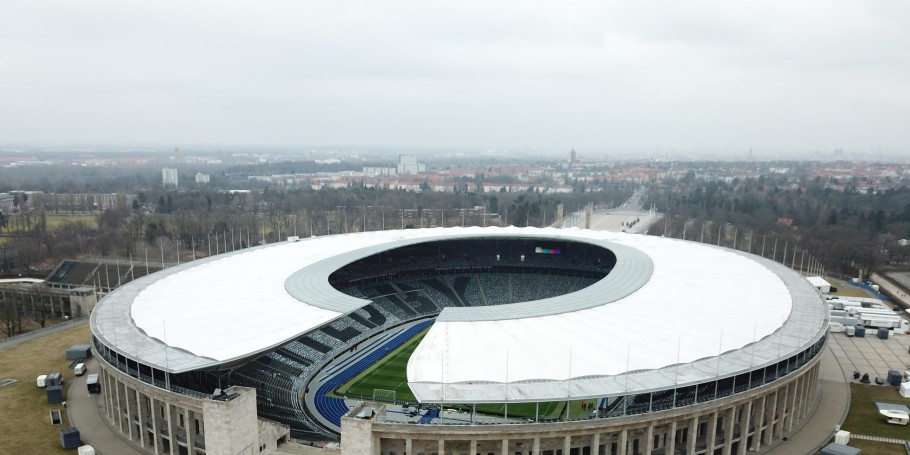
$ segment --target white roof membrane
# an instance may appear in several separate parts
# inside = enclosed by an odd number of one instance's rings
[[[237,251],[173,267],[121,287],[103,300],[92,313],[92,331],[103,343],[140,362],[172,373],[229,366],[292,340],[369,302],[334,291],[327,277],[341,266],[377,252],[424,241],[456,238],[499,237],[555,238],[603,245],[616,253],[617,265],[606,278],[576,293],[526,304],[445,309],[408,362],[408,383],[421,401],[440,402],[528,401],[577,396],[602,396],[631,389],[640,390],[685,383],[771,361],[802,347],[820,328],[825,316],[820,294],[803,279],[779,264],[730,250],[683,241],[628,234],[574,229],[509,228],[461,228],[385,231],[311,238]],[[760,349],[746,348],[755,341]],[[724,353],[718,368],[717,354]]]
[[[582,231],[574,233],[583,237],[594,236],[641,250],[654,261],[652,278],[635,292],[618,301],[572,313],[498,321],[449,321],[441,316],[412,355],[408,364],[408,384],[421,402],[488,402],[553,400],[621,394],[634,390],[645,391],[704,381],[713,377],[734,374],[800,351],[823,331],[825,316],[821,295],[796,273],[775,263],[747,254],[686,241],[603,232]]]

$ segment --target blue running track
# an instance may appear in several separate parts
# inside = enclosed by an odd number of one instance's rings
[[[432,422],[432,420],[438,417],[440,412],[439,409],[434,408],[427,411],[420,419],[418,423],[423,424],[428,424]]]
[[[333,424],[340,427],[341,417],[349,411],[344,399],[329,397],[328,394],[367,368],[381,359],[388,353],[397,348],[428,326],[432,324],[435,320],[429,320],[417,324],[405,330],[393,338],[380,349],[378,349],[354,363],[324,383],[318,390],[314,399],[316,411]]]

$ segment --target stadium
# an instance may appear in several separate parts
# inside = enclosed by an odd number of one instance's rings
[[[93,350],[101,365],[103,413],[122,435],[149,453],[267,453],[292,444],[340,441],[341,454],[508,454],[553,455],[743,453],[778,443],[798,427],[816,401],[818,363],[825,341],[827,317],[823,296],[800,275],[781,264],[743,252],[675,239],[592,230],[513,228],[449,228],[371,232],[299,239],[237,251],[175,266],[131,282],[105,297],[91,314]]]

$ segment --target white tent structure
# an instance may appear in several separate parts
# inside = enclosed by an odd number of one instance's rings
[[[811,284],[821,292],[825,294],[829,293],[831,289],[831,284],[821,276],[811,276],[806,278],[810,284]]]

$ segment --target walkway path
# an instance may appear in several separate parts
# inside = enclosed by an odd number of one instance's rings
[[[875,441],[888,443],[901,444],[905,444],[910,443],[910,440],[897,439],[874,436],[865,435],[851,434],[850,437],[851,439],[855,439]]]
[[[98,454],[107,455],[142,455],[146,454],[130,444],[111,428],[101,414],[101,400],[104,394],[89,394],[85,383],[88,373],[96,373],[100,370],[95,359],[87,359],[86,364],[89,372],[85,375],[76,377],[70,383],[67,395],[67,413],[70,422],[79,429],[82,441],[93,446]]]

